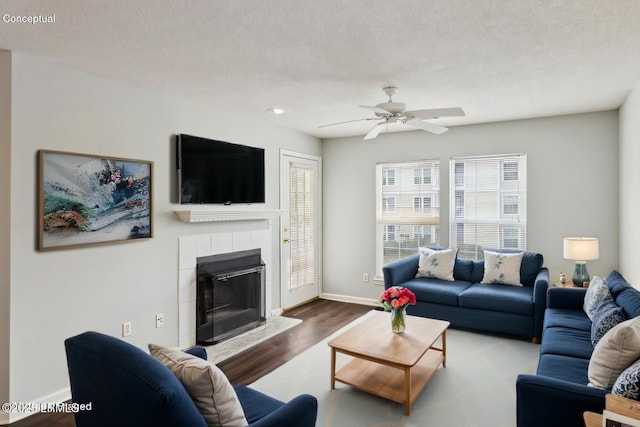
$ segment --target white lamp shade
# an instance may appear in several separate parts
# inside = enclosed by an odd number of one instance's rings
[[[599,244],[597,238],[583,237],[568,237],[563,239],[563,256],[565,259],[585,261],[590,260],[594,260],[599,258]]]

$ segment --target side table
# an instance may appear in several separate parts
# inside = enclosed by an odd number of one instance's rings
[[[552,282],[552,285],[558,287],[577,288],[579,288],[570,280],[565,282],[556,281]]]

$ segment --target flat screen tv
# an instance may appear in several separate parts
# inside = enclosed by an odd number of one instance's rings
[[[179,198],[181,204],[242,204],[265,203],[265,174],[264,149],[203,138],[179,133],[177,137],[177,158]]]

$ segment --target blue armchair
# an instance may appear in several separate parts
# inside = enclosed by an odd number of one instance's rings
[[[147,426],[206,427],[206,423],[185,389],[169,369],[142,350],[117,338],[95,332],[86,332],[65,340],[65,345],[73,402],[77,404],[90,404],[90,409],[77,411],[75,418],[78,427]],[[233,386],[250,426],[262,427],[275,426],[309,427],[315,425],[317,414],[317,401],[315,397],[304,394],[284,403],[245,386]],[[195,349],[192,354],[206,359],[206,352]]]

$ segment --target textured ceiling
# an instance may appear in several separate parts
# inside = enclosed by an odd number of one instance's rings
[[[0,22],[0,48],[40,56],[50,61],[143,88],[202,101],[254,119],[274,122],[321,138],[365,134],[373,122],[359,122],[320,128],[324,124],[371,117],[373,113],[358,107],[387,101],[380,88],[391,84],[401,88],[393,100],[406,103],[408,110],[458,106],[466,110],[465,118],[437,119],[432,122],[448,126],[614,109],[619,107],[640,76],[640,0],[537,0],[441,0],[226,0],[116,0],[110,1],[68,0],[1,0],[0,15],[56,15],[54,24],[21,24]],[[288,112],[276,117],[265,112],[270,107],[281,107]]]

